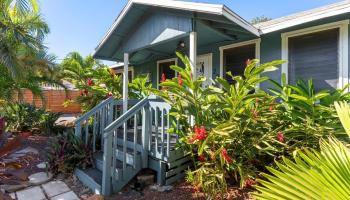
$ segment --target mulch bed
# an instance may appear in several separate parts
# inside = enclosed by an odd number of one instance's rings
[[[47,160],[46,156],[48,144],[48,137],[33,135],[34,136],[29,135],[23,136],[12,135],[12,136],[8,138],[7,145],[5,144],[0,150],[0,185],[4,184],[13,185],[24,183],[29,175],[39,172],[43,171],[43,169],[36,168],[38,164],[46,161]],[[25,148],[29,147],[38,151],[38,154],[34,153],[28,153],[15,159],[11,159],[11,154],[20,150],[27,149]]]
[[[147,188],[142,191],[143,195],[140,197],[136,197],[130,196],[129,192],[125,192],[121,194],[115,195],[105,199],[108,200],[163,200],[205,200],[204,194],[200,193],[195,193],[193,187],[189,184],[185,182],[181,182],[174,185],[173,189],[168,192],[158,192]],[[235,187],[230,187],[227,193],[224,198],[226,200],[231,200],[235,199],[240,200],[248,200],[255,199],[249,195],[250,190],[245,189],[245,190],[240,189]]]

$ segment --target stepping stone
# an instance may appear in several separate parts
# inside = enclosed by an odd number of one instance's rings
[[[9,195],[12,199],[16,199],[16,197],[15,193],[10,193]]]
[[[11,185],[0,185],[0,189],[3,190],[4,190],[9,193],[17,191],[25,188],[29,186],[29,184],[25,183],[21,183],[23,184]]]
[[[23,190],[16,193],[17,195],[17,199],[20,200],[45,200],[46,198],[43,192],[39,186],[38,186]]]
[[[42,169],[46,169],[47,163],[48,162],[41,162],[43,163],[39,163],[37,166],[37,168]]]
[[[53,176],[51,173],[44,172],[40,172],[38,173],[32,174],[32,175],[28,177],[29,181],[29,183],[36,185],[39,185],[47,182],[51,180]]]
[[[42,185],[42,186],[44,190],[48,196],[49,197],[57,196],[58,195],[70,191],[70,189],[64,182],[60,181],[52,181]]]
[[[64,193],[57,196],[51,198],[51,200],[80,200],[76,194],[72,191],[66,193]]]

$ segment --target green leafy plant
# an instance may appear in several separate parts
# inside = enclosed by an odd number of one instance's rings
[[[266,171],[265,166],[274,166],[273,160],[281,160],[283,156],[289,159],[302,148],[312,148],[319,149],[319,139],[335,136],[339,138],[344,138],[339,120],[336,116],[335,107],[330,102],[335,100],[348,98],[348,94],[339,94],[346,89],[333,92],[327,91],[315,92],[312,81],[304,82],[299,80],[296,85],[287,85],[283,79],[281,85],[269,79],[264,73],[275,70],[284,61],[274,61],[262,64],[257,60],[248,60],[243,76],[234,76],[228,72],[228,76],[233,80],[234,85],[222,78],[217,78],[212,86],[202,87],[206,77],[192,78],[190,62],[187,57],[177,53],[185,67],[171,66],[177,73],[177,77],[165,80],[160,85],[162,90],[150,89],[150,91],[166,100],[172,107],[170,114],[176,122],[170,132],[180,135],[180,146],[193,157],[194,169],[187,172],[187,180],[193,184],[197,189],[205,193],[208,198],[214,198],[219,194],[223,195],[228,185],[238,185],[249,188],[256,183],[256,179],[260,173]],[[277,86],[268,92],[258,89],[257,85],[265,81],[271,81]]]
[[[40,133],[50,133],[53,129],[54,123],[60,115],[60,113],[51,113],[42,108],[37,108],[33,105],[24,103],[14,103],[10,104],[6,104],[5,108],[4,115],[8,124],[7,125],[9,131],[15,132],[36,131]]]
[[[202,77],[192,79],[190,62],[188,58],[178,53],[178,56],[186,67],[171,66],[179,75],[175,78],[166,80],[160,84],[162,90],[151,89],[153,93],[160,96],[172,105],[171,116],[175,118],[180,126],[173,127],[172,131],[180,135],[180,140],[183,148],[195,159],[195,169],[187,173],[187,179],[197,188],[205,193],[208,198],[214,198],[219,192],[222,196],[226,190],[228,184],[239,184],[243,187],[252,183],[259,168],[272,161],[275,152],[283,152],[284,144],[283,134],[279,133],[280,122],[277,117],[278,113],[274,106],[275,98],[262,91],[256,89],[259,83],[269,79],[261,74],[273,70],[284,61],[276,61],[260,65],[257,60],[249,61],[243,76],[234,76],[228,74],[236,83],[231,85],[228,81],[221,78],[216,79],[217,86],[202,87],[206,79]]]
[[[258,180],[261,185],[256,187],[259,192],[253,195],[259,199],[335,199],[348,199],[350,191],[350,149],[342,142],[330,136],[328,140],[324,139],[320,140],[320,151],[307,149],[298,151],[294,159],[294,162],[287,158],[283,158],[283,162],[275,162],[279,169],[268,168],[271,174],[263,174],[265,179]],[[350,138],[350,106],[345,102],[341,103],[334,103],[339,117],[349,138]]]
[[[93,157],[92,150],[88,146],[84,144],[82,140],[74,135],[74,133],[65,133],[67,134],[60,135],[55,138],[51,141],[50,148],[48,155],[49,170],[53,173],[57,174],[61,173],[66,174],[72,173],[75,168],[82,168],[84,169],[93,165]]]

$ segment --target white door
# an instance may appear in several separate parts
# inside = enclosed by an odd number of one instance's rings
[[[206,77],[206,81],[204,82],[203,86],[208,86],[211,84],[212,74],[212,55],[211,53],[209,54],[201,55],[197,56],[196,72],[197,77],[202,76]]]

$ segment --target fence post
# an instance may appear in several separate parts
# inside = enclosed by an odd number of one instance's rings
[[[149,150],[150,126],[151,128],[150,121],[150,109],[149,104],[146,104],[143,108],[142,113],[143,111],[142,120],[142,154],[141,152],[142,160],[142,167],[144,168],[148,167],[148,156]]]

